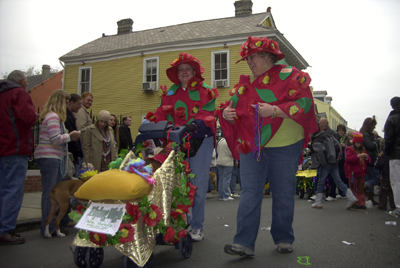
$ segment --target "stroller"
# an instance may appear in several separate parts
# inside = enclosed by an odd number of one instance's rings
[[[150,217],[150,213],[140,216],[135,223],[131,224],[127,229],[134,228],[134,237],[131,242],[119,243],[118,237],[113,243],[104,244],[100,246],[94,243],[92,239],[86,239],[89,235],[89,231],[84,230],[80,230],[71,245],[71,249],[74,255],[74,261],[77,267],[82,268],[90,267],[97,268],[101,266],[104,258],[103,245],[112,245],[124,254],[124,267],[153,267],[154,263],[153,247],[157,244],[173,244],[180,252],[184,258],[190,258],[193,247],[193,242],[191,236],[185,230],[189,225],[185,212],[181,210],[179,216],[172,217],[172,210],[178,211],[179,204],[183,204],[187,205],[188,201],[181,197],[192,191],[192,187],[188,187],[187,179],[192,175],[186,175],[184,167],[182,171],[182,152],[180,152],[179,147],[185,137],[186,127],[182,126],[178,127],[171,125],[166,121],[155,123],[148,123],[142,124],[139,128],[139,134],[136,138],[133,148],[126,156],[121,165],[122,166],[131,160],[136,158],[134,151],[142,148],[143,142],[149,139],[156,139],[161,138],[172,141],[174,147],[162,165],[153,175],[156,182],[146,196],[139,200],[108,200],[96,201],[97,203],[106,204],[125,204],[132,206],[142,206],[147,203],[149,207],[158,207],[161,215],[161,219],[159,223],[165,224],[162,232],[155,227],[150,227],[144,219],[147,215],[148,220]],[[179,233],[174,231],[175,236],[171,237],[172,231],[168,228],[181,231]],[[172,239],[169,242],[164,242],[167,235]],[[95,235],[105,237],[104,233]]]
[[[313,190],[314,186],[315,178],[317,175],[317,170],[311,170],[311,157],[307,155],[304,159],[302,163],[302,168],[296,173],[297,183],[297,191],[300,199],[301,199],[305,198],[304,197],[306,193],[308,197],[308,199],[312,196],[314,191]]]

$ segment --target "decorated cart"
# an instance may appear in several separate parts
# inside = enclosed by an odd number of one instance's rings
[[[188,224],[187,214],[192,206],[196,188],[190,182],[190,178],[195,177],[190,172],[188,164],[184,159],[184,154],[180,151],[179,146],[184,138],[185,127],[176,127],[169,125],[165,122],[143,124],[139,129],[140,134],[136,139],[134,147],[124,158],[112,163],[113,169],[97,174],[81,186],[75,194],[75,198],[90,200],[87,208],[79,207],[77,211],[70,214],[71,218],[78,222],[76,226],[79,230],[71,245],[74,255],[74,260],[77,267],[100,267],[104,257],[103,246],[113,246],[124,255],[124,267],[153,267],[154,261],[153,250],[156,244],[165,244],[174,245],[180,252],[184,258],[190,258],[193,247],[191,236],[186,231]],[[159,155],[158,161],[163,162],[153,174],[153,167],[139,157],[146,141],[154,138],[163,138],[172,141],[172,150]],[[158,158],[154,155],[153,162]]]
[[[301,166],[301,170],[298,170],[296,174],[297,182],[297,190],[299,197],[299,198],[303,199],[306,193],[309,199],[312,196],[314,191],[313,190],[314,186],[315,178],[317,175],[317,170],[312,170],[311,167],[311,157],[307,157],[303,159],[302,165]]]

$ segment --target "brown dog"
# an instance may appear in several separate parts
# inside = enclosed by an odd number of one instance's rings
[[[65,215],[67,211],[69,206],[69,202],[70,198],[75,198],[74,194],[78,189],[85,181],[73,179],[71,180],[62,181],[54,187],[50,193],[50,204],[51,202],[50,212],[45,222],[46,227],[45,230],[45,237],[53,237],[49,232],[49,226],[51,221],[56,214],[58,209],[59,213],[55,221],[55,224],[57,236],[62,237],[66,235],[60,232],[60,222]]]
[[[211,171],[209,173],[211,185],[213,185],[214,189],[215,190],[211,191],[215,193],[218,192],[217,185],[217,178],[216,173],[215,173]]]

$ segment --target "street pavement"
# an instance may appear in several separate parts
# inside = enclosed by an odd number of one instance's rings
[[[204,230],[205,238],[202,242],[194,243],[191,258],[185,259],[173,246],[163,245],[157,245],[154,249],[155,267],[227,267],[231,268],[242,267],[301,267],[305,266],[318,267],[400,267],[400,219],[389,215],[388,211],[383,211],[373,208],[365,210],[345,209],[347,199],[342,199],[323,203],[323,209],[312,209],[309,200],[296,198],[295,220],[293,225],[296,239],[293,245],[294,252],[289,254],[282,254],[277,251],[269,231],[271,219],[271,212],[272,196],[264,196],[263,201],[261,224],[256,245],[255,256],[251,258],[243,258],[225,254],[223,250],[225,244],[231,243],[236,230],[236,214],[240,198],[225,202],[219,201],[217,196],[209,193],[207,198],[205,226]],[[63,238],[55,237],[46,239],[41,237],[38,229],[29,228],[27,222],[37,222],[40,217],[40,197],[41,193],[26,195],[19,219],[19,228],[25,224],[26,231],[22,231],[21,235],[27,239],[25,244],[10,246],[0,246],[0,267],[75,267],[73,256],[70,245],[77,232],[75,228],[69,228],[70,234]],[[123,254],[108,245],[104,250],[104,259],[101,267],[107,268],[124,267]],[[29,209],[32,215],[27,217]]]

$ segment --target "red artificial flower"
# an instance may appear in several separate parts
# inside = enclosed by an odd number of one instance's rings
[[[247,153],[251,152],[251,150],[250,143],[248,141],[244,141],[240,139],[239,140],[238,139],[239,143],[237,146],[237,151],[240,153],[245,154],[249,154]]]
[[[183,144],[183,150],[186,151],[190,150],[191,145],[189,141],[188,141],[184,143]]]
[[[302,90],[306,89],[309,85],[311,81],[311,79],[308,73],[301,71],[297,76],[293,77],[292,82],[295,86],[296,87],[300,90],[300,89]]]
[[[287,95],[291,98],[295,98],[300,92],[300,90],[298,89],[296,89],[292,87],[288,89],[288,91]]]
[[[174,240],[175,236],[175,231],[172,227],[168,227],[166,231],[166,233],[163,237],[163,241],[167,243],[172,242]]]
[[[172,114],[174,110],[173,105],[163,105],[162,108],[164,114]]]
[[[127,202],[126,205],[126,210],[129,215],[133,218],[132,223],[132,224],[136,224],[136,223],[141,216],[142,215],[138,205],[134,205],[129,202]]]
[[[208,91],[207,92],[210,98],[211,99],[218,98],[219,96],[219,92],[217,88],[211,88],[213,89],[208,89]]]
[[[279,46],[277,42],[271,39],[269,39],[268,49],[272,51],[273,52],[278,52],[279,50]]]
[[[149,226],[152,227],[156,226],[161,219],[162,215],[161,209],[157,206],[153,204],[150,206],[152,210],[151,212],[145,214],[144,219],[144,223]]]
[[[251,117],[254,117],[254,115],[255,111],[254,113],[255,108],[252,106],[257,105],[258,105],[259,102],[253,99],[249,102],[248,107],[248,112]]]
[[[188,163],[185,159],[183,162],[182,160],[182,164],[184,164],[185,168],[185,173],[188,174],[191,172],[190,166],[189,161]]]
[[[293,102],[289,102],[286,106],[285,108],[291,118],[296,120],[300,118],[304,113],[304,109],[300,107],[297,103]]]
[[[164,97],[167,91],[168,90],[166,85],[162,86],[161,84],[160,87],[162,94],[161,93],[160,98]]]
[[[185,217],[185,213],[188,213],[189,211],[188,207],[185,205],[179,204],[181,205],[177,205],[177,208],[171,211],[171,217],[172,217],[176,220],[179,215],[182,215],[183,219]]]
[[[190,188],[188,192],[188,196],[190,197],[194,197],[195,196],[197,187],[195,186],[190,182],[187,183],[187,187],[189,187]]]
[[[148,112],[146,116],[146,120],[150,121],[151,122],[156,122],[157,118],[157,117],[154,112],[150,111],[151,112]]]
[[[87,208],[81,205],[80,204],[77,208],[77,213],[79,214],[83,214],[85,211],[86,209]]]
[[[89,235],[90,241],[99,246],[104,246],[106,242],[107,238],[105,234],[90,232]]]
[[[205,117],[204,120],[205,123],[208,128],[209,126],[212,130],[215,126],[215,117],[210,115],[210,116]]]
[[[241,97],[245,96],[245,94],[246,96],[248,92],[248,88],[247,85],[243,85],[239,86],[236,90],[236,96]]]
[[[273,73],[269,73],[264,76],[265,77],[260,77],[259,79],[259,83],[262,85],[273,85],[275,82],[275,75]]]
[[[179,242],[182,238],[187,237],[187,233],[185,229],[181,230],[180,233],[179,231],[177,235],[178,239],[176,239],[172,242],[174,245]]]
[[[143,142],[142,148],[146,148],[150,146],[149,140],[148,142],[147,140]]]
[[[176,114],[177,116],[182,118],[185,117],[185,108],[183,107],[178,107],[176,110]]]
[[[235,85],[231,91],[229,93],[230,96],[232,96],[236,95],[237,88],[240,86],[236,85]]]
[[[200,102],[194,102],[192,110],[190,111],[190,115],[193,117],[195,117],[198,112],[199,114],[200,110],[201,112],[202,106]]]
[[[192,77],[189,81],[187,86],[188,90],[197,90],[201,88],[199,87],[201,87],[203,83],[200,79],[196,77]]]
[[[119,238],[120,243],[124,244],[124,243],[128,242],[132,242],[134,239],[135,230],[134,227],[129,224],[126,224],[122,223],[119,228],[119,231],[121,231],[121,235]]]

